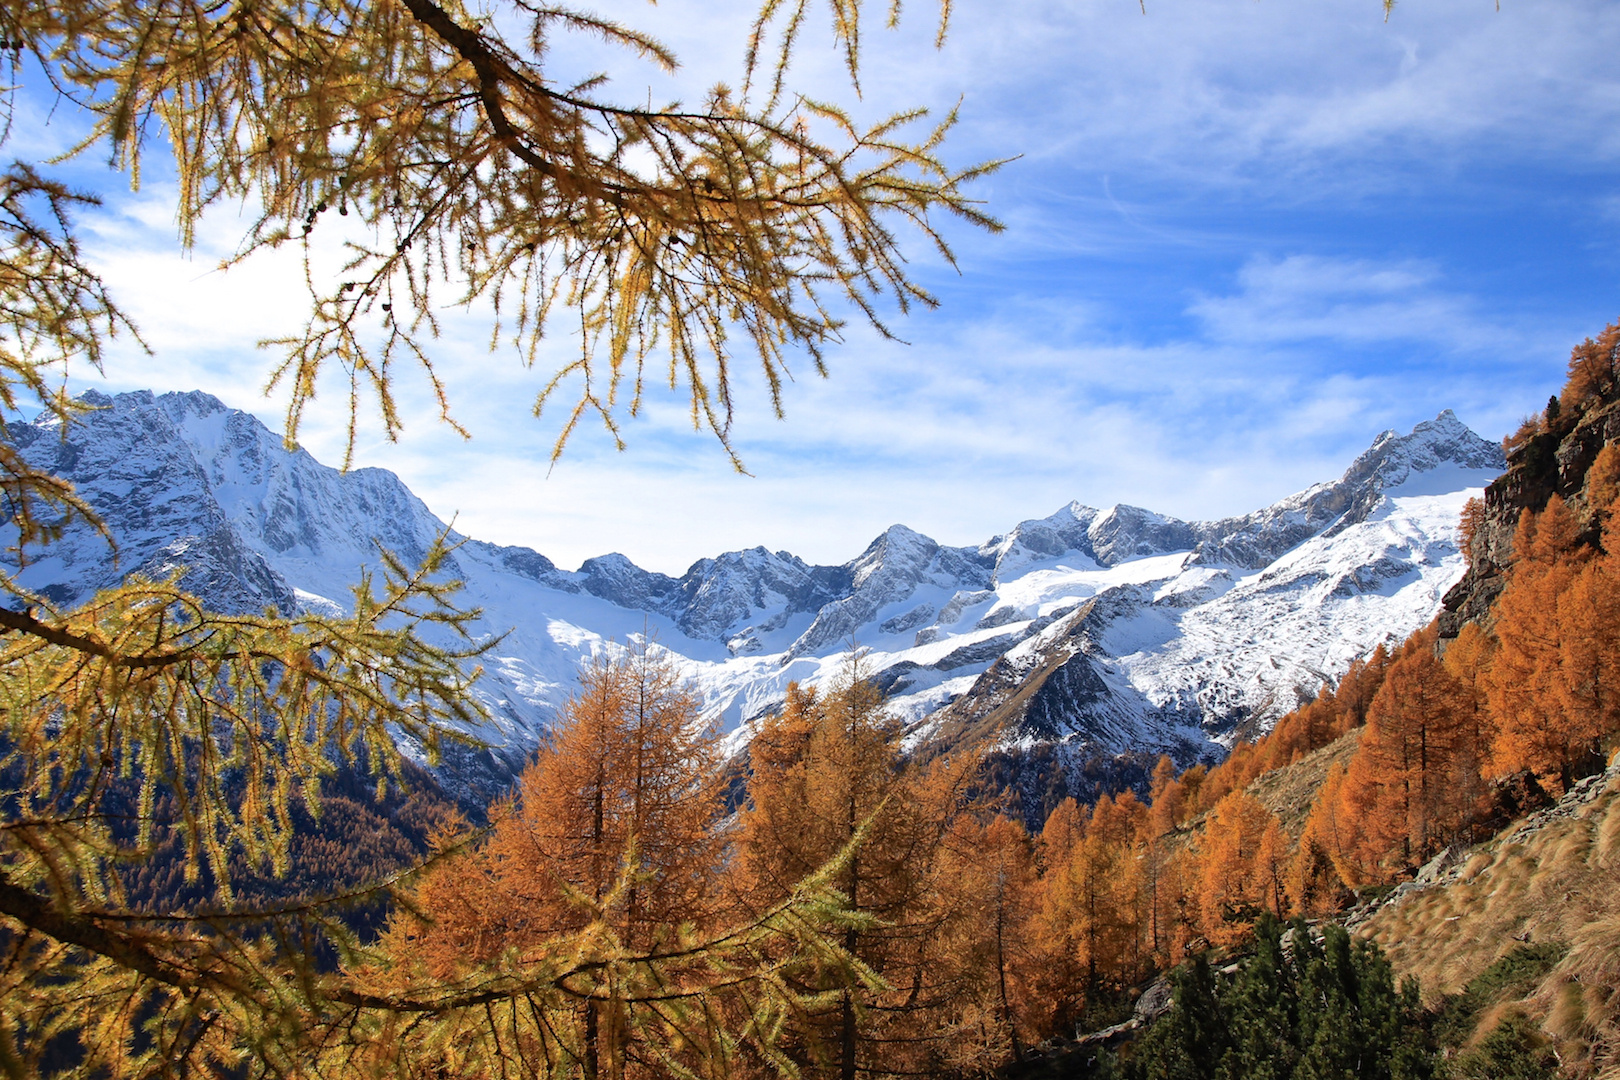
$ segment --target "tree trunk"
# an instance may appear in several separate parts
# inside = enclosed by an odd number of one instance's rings
[[[998,896],[996,926],[996,941],[999,988],[1002,1018],[1008,1029],[1015,1060],[1022,1062],[1024,1057],[1008,994],[1004,934],[1006,904],[1005,895]]]

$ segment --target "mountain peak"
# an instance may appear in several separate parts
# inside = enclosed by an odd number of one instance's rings
[[[1446,408],[1435,419],[1419,423],[1405,436],[1392,431],[1385,432],[1347,469],[1339,483],[1363,488],[1363,498],[1401,485],[1409,481],[1414,473],[1427,473],[1448,465],[1459,469],[1500,471],[1506,467],[1505,456],[1499,444],[1483,438],[1462,423],[1452,410]]]
[[[911,543],[921,542],[932,543],[931,539],[903,524],[897,523],[888,527],[881,535],[882,539],[892,542]]]
[[[786,552],[755,547],[698,560],[679,580],[641,569],[622,554],[600,555],[565,573],[537,552],[467,541],[450,570],[483,612],[477,633],[505,634],[475,692],[497,718],[480,736],[518,763],[570,692],[579,660],[647,628],[660,630],[723,723],[736,724],[778,703],[790,678],[814,684],[841,671],[849,642],[865,642],[897,712],[919,720],[998,671],[1009,694],[1049,656],[1080,650],[1087,659],[1052,684],[1036,728],[1066,731],[1103,753],[1171,751],[1188,760],[1212,750],[1208,738],[1239,722],[1262,722],[1374,644],[1428,621],[1461,565],[1455,542],[1457,510],[1502,453],[1445,411],[1407,433],[1382,435],[1344,475],[1242,518],[1193,524],[1124,503],[1100,511],[1075,501],[974,547],[947,547],[900,523],[883,530],[859,556],[837,566],[813,566]],[[18,574],[57,603],[74,604],[133,569],[156,577],[185,567],[187,585],[224,610],[336,610],[379,544],[413,562],[444,526],[394,475],[378,468],[341,473],[292,448],[255,418],[203,393],[106,395],[92,390],[82,400],[97,407],[63,434],[45,418],[11,427],[10,436],[31,462],[74,481],[116,532],[123,561],[111,566],[100,538],[79,529]],[[1250,582],[1236,568],[1267,570],[1280,555],[1308,544],[1297,559]],[[1147,557],[1194,549],[1204,565]],[[1404,523],[1392,529],[1366,517],[1377,511]]]
[[[1383,502],[1387,493],[1418,494],[1427,489],[1451,491],[1486,482],[1506,466],[1501,446],[1474,433],[1447,408],[1433,420],[1420,422],[1406,436],[1392,430],[1381,433],[1336,482],[1319,484],[1248,515],[1194,526],[1199,536],[1198,557],[1202,563],[1229,563],[1257,570],[1319,532],[1330,535],[1368,519]]]
[[[187,392],[174,392],[163,394],[159,400],[172,412],[188,412],[198,416],[208,416],[224,412],[236,412],[217,397],[204,391],[195,390]]]
[[[1192,548],[1197,540],[1194,531],[1188,523],[1139,507],[1127,504],[1118,504],[1100,514],[1090,523],[1087,531],[1097,562],[1104,565],[1113,565],[1130,559]]]

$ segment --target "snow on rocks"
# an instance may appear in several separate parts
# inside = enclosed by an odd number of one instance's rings
[[[1000,735],[1007,746],[1057,741],[1117,752],[1165,747],[1213,755],[1240,725],[1264,727],[1380,642],[1397,640],[1435,616],[1443,593],[1463,573],[1456,526],[1462,504],[1503,468],[1500,449],[1470,431],[1448,411],[1403,436],[1386,432],[1342,476],[1243,517],[1193,524],[1123,504],[1104,511],[1074,503],[976,546],[950,547],[897,524],[843,566],[814,566],[788,553],[756,548],[700,560],[678,579],[642,570],[622,555],[605,555],[567,572],[534,550],[465,540],[450,572],[466,581],[464,603],[484,609],[477,632],[505,636],[486,659],[478,692],[496,720],[482,736],[515,763],[532,748],[574,686],[578,663],[647,632],[677,657],[718,720],[740,740],[753,720],[779,703],[789,680],[819,684],[848,670],[851,646],[919,737],[941,726],[942,707],[991,713],[1039,672],[1044,684]],[[186,585],[220,608],[331,611],[346,603],[363,566],[378,566],[378,546],[418,559],[444,525],[392,474],[379,469],[333,470],[208,394],[122,394],[112,398],[90,393],[95,411],[65,432],[52,422],[11,425],[12,438],[33,463],[73,480],[119,539],[119,562],[89,530],[72,531],[22,572],[23,583],[61,604],[76,603],[128,573],[183,573]]]

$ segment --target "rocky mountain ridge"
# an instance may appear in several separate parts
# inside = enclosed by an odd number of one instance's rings
[[[1456,511],[1501,469],[1501,451],[1446,413],[1404,435],[1385,433],[1342,476],[1247,515],[1216,522],[1185,522],[1130,505],[1101,510],[1075,503],[974,546],[950,547],[896,524],[843,566],[814,566],[788,553],[755,548],[700,560],[678,578],[643,570],[621,555],[605,555],[567,572],[536,551],[466,539],[449,571],[467,582],[466,601],[485,609],[480,631],[507,635],[489,657],[479,691],[495,720],[481,735],[510,766],[522,759],[569,693],[579,661],[649,630],[680,662],[722,724],[745,740],[747,720],[775,706],[790,680],[814,683],[846,670],[851,639],[866,647],[865,670],[891,693],[919,743],[997,719],[997,738],[1008,747],[1061,746],[1069,757],[1169,751],[1184,760],[1212,756],[1241,724],[1264,726],[1362,653],[1429,620],[1463,567],[1456,549]],[[11,436],[32,462],[74,481],[119,539],[117,562],[94,534],[72,531],[23,571],[23,582],[62,605],[74,603],[134,572],[160,576],[184,568],[186,585],[222,609],[341,608],[362,566],[377,564],[377,544],[415,560],[444,526],[393,474],[373,468],[340,473],[286,447],[254,417],[196,393],[85,395],[96,409],[66,432],[48,422],[12,424]]]

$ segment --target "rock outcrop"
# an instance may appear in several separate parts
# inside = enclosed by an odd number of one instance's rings
[[[1472,541],[1466,573],[1444,597],[1440,625],[1442,639],[1453,638],[1468,621],[1489,627],[1492,604],[1505,586],[1504,571],[1513,558],[1513,537],[1523,512],[1541,512],[1556,493],[1586,526],[1582,540],[1596,544],[1599,527],[1587,498],[1586,475],[1604,446],[1620,441],[1620,396],[1612,392],[1566,412],[1518,445],[1506,458],[1507,470],[1483,491],[1484,514]]]

